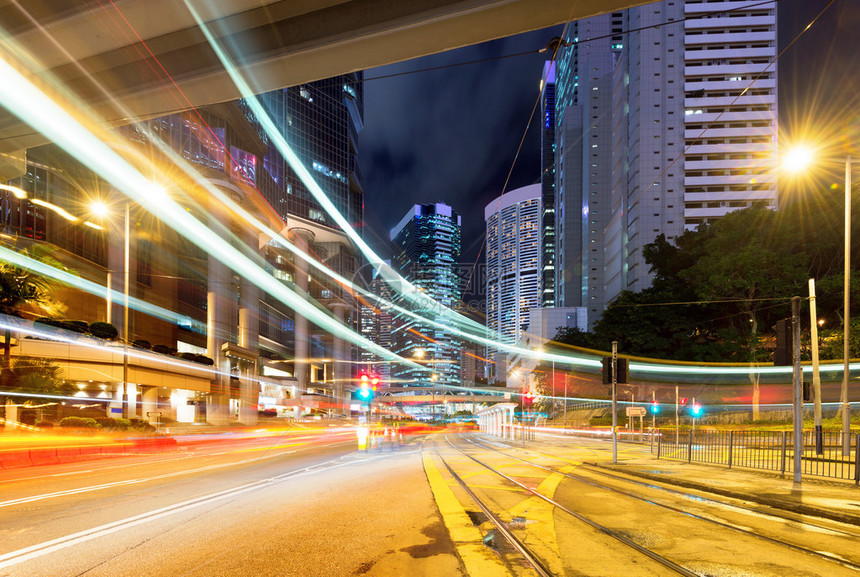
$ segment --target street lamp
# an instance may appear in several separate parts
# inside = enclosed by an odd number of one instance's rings
[[[123,381],[122,404],[122,417],[126,419],[129,417],[128,386],[128,350],[129,328],[129,291],[130,215],[129,203],[125,201],[124,222],[124,255],[123,274],[124,294],[123,347]],[[109,207],[103,202],[98,200],[91,203],[90,210],[94,216],[103,217],[109,215]],[[111,303],[110,294],[111,284],[110,280],[107,284],[108,297],[107,302],[108,311],[107,320],[111,321]],[[110,271],[108,274],[110,279]]]
[[[841,391],[842,429],[842,453],[844,457],[850,455],[850,404],[848,400],[848,392],[850,353],[849,349],[850,327],[850,271],[851,249],[851,156],[847,155],[845,159],[844,230],[844,306],[843,329],[843,375]],[[797,147],[788,152],[785,158],[785,168],[793,172],[801,172],[812,163],[813,155],[812,151],[805,147]],[[820,391],[816,391],[816,415],[820,420],[820,402],[819,395]],[[821,423],[816,421],[816,427],[820,427]]]

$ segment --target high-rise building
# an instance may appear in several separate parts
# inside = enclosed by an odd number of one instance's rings
[[[391,349],[392,343],[393,318],[390,305],[374,301],[366,300],[360,307],[360,319],[359,324],[361,335],[383,348]],[[360,359],[364,368],[377,375],[384,384],[390,384],[391,372],[389,362],[380,359],[370,351],[362,350],[360,354]],[[391,287],[381,276],[375,275],[370,284],[370,292],[381,299],[390,303],[394,297]]]
[[[622,35],[622,14],[615,12],[572,23],[568,28],[564,39],[567,46],[560,48],[556,61],[556,290],[556,307],[587,307],[589,314],[597,316],[603,305],[602,284],[603,257],[602,236],[610,217],[609,194],[611,187],[611,75]]]
[[[555,128],[555,62],[549,62],[545,64],[541,85],[541,102],[543,113],[543,121],[541,127],[541,180],[542,214],[541,249],[542,253],[541,307],[555,307],[555,274],[556,262],[555,253],[556,249],[555,220],[555,159],[556,155]]]
[[[486,255],[487,269],[486,293],[487,305],[487,326],[494,339],[504,344],[515,345],[528,323],[529,310],[540,306],[542,296],[540,291],[542,268],[541,264],[542,210],[542,184],[534,184],[511,191],[492,201],[485,208],[487,247]],[[506,357],[506,351],[490,350],[487,357],[495,364],[496,378],[501,380],[500,375],[503,371],[500,361]]]
[[[393,246],[393,268],[413,285],[432,299],[436,306],[459,310],[461,300],[462,280],[459,274],[461,250],[461,216],[445,203],[432,204],[414,205],[391,231],[390,236]],[[454,384],[460,381],[460,342],[450,330],[407,317],[395,316],[393,332],[393,350],[402,357],[411,358],[421,355],[424,363],[432,365],[437,384]],[[392,378],[405,386],[431,384],[429,371],[407,366],[396,366]],[[439,318],[442,323],[446,322],[436,310],[420,310],[419,314],[432,319]]]
[[[738,209],[759,205],[777,208],[777,181],[773,170],[777,141],[777,106],[776,67],[770,64],[776,54],[776,5],[733,4],[728,14],[726,2],[714,0],[666,1],[590,18],[571,25],[557,60],[556,93],[556,164],[557,306],[586,306],[592,327],[606,306],[624,289],[638,291],[648,287],[652,280],[641,251],[661,233],[670,238]]]

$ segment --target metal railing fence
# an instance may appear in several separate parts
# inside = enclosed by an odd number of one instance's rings
[[[659,458],[679,459],[689,461],[779,472],[783,474],[794,472],[794,447],[792,431],[763,431],[743,430],[721,431],[700,430],[677,431],[673,429],[658,429],[651,439],[651,452]],[[801,448],[801,475],[853,480],[860,485],[860,434],[850,435],[848,441],[848,454],[843,454],[843,433],[838,431],[822,432],[822,453],[816,453],[816,445],[813,431],[804,431]]]

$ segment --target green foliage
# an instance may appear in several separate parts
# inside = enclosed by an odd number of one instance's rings
[[[118,331],[113,324],[102,322],[94,322],[89,325],[89,333],[97,338],[108,340],[115,339],[118,335]]]
[[[97,429],[102,428],[95,419],[70,416],[62,419],[59,424],[62,428],[80,428]]]
[[[109,430],[127,430],[131,427],[131,423],[128,419],[122,418],[117,418],[105,417],[96,419],[95,420],[100,426],[101,428]]]
[[[773,350],[773,327],[777,321],[790,315],[790,297],[807,295],[807,279],[817,278],[818,314],[825,322],[822,337],[822,359],[841,358],[841,346],[842,290],[842,204],[828,191],[818,195],[813,194],[779,211],[756,207],[730,213],[708,226],[685,232],[671,241],[662,235],[644,247],[643,256],[653,275],[653,285],[638,292],[623,291],[605,311],[590,333],[562,328],[555,339],[566,344],[607,351],[613,340],[619,341],[619,350],[627,354],[684,361],[768,362]],[[860,272],[852,274],[852,318],[860,318]],[[852,357],[860,356],[860,331],[852,329]],[[808,314],[803,321],[808,344]]]
[[[74,386],[63,381],[61,368],[50,359],[35,357],[17,357],[9,372],[8,389],[14,392],[25,393],[33,396],[26,399],[31,402],[41,402],[46,395],[57,395],[68,396],[75,392]]]
[[[139,418],[130,418],[129,421],[131,429],[138,431],[149,432],[155,431],[155,427],[149,424],[146,420]]]
[[[138,339],[133,341],[132,345],[133,347],[147,350],[151,350],[152,346],[150,342],[142,339]]]

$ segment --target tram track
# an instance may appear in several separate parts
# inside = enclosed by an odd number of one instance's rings
[[[687,577],[700,577],[699,573],[694,572],[639,544],[622,534],[564,506],[560,503],[521,483],[495,468],[481,461],[468,453],[450,441],[446,436],[446,441],[450,447],[487,470],[511,483],[530,495],[538,498],[603,534],[621,543],[656,562],[677,574]],[[553,575],[529,548],[506,528],[501,520],[491,510],[485,500],[480,499],[454,470],[450,463],[436,447],[437,456],[458,483],[467,493],[474,502],[488,517],[506,539],[540,575],[549,576]]]
[[[656,484],[656,481],[644,481],[631,478],[623,474],[618,474],[588,463],[578,463],[578,467],[583,468],[595,474],[633,485],[663,492],[690,500],[733,509],[745,513],[770,517],[776,520],[801,524],[808,528],[835,533],[849,538],[860,539],[860,533],[812,522],[803,518],[811,516],[803,513],[791,513],[787,511],[778,512],[763,510],[762,506],[756,507],[742,505],[738,503],[711,497],[704,497],[700,495]],[[489,450],[493,450],[530,464],[573,478],[581,477],[571,473],[564,473],[554,468],[541,466],[519,458],[480,440],[479,445]],[[571,463],[566,459],[537,450],[515,446],[509,446],[509,448],[524,451],[565,463]],[[839,521],[833,521],[834,524],[845,525]],[[735,502],[740,499],[730,498]]]
[[[598,482],[591,478],[538,464],[516,456],[485,443],[477,442],[467,438],[468,442],[482,449],[494,452],[532,467],[558,474],[577,482],[583,483],[600,490],[608,491],[652,505],[685,517],[701,521],[801,553],[826,561],[838,564],[855,571],[860,571],[860,564],[856,563],[837,555],[811,549],[777,538],[768,536],[745,528],[733,523],[708,517],[620,489]],[[596,469],[596,472],[619,481],[631,483],[652,489],[661,490],[701,502],[709,502],[714,505],[734,508],[760,515],[769,515],[782,521],[789,521],[805,525],[818,530],[836,533],[852,538],[857,538],[857,534],[828,527],[812,524],[778,515],[769,514],[755,509],[711,499],[631,479]],[[564,462],[566,460],[537,451],[526,450],[533,453]],[[464,454],[474,461],[490,469],[491,467],[458,448]],[[551,502],[555,502],[520,484],[535,495]]]

